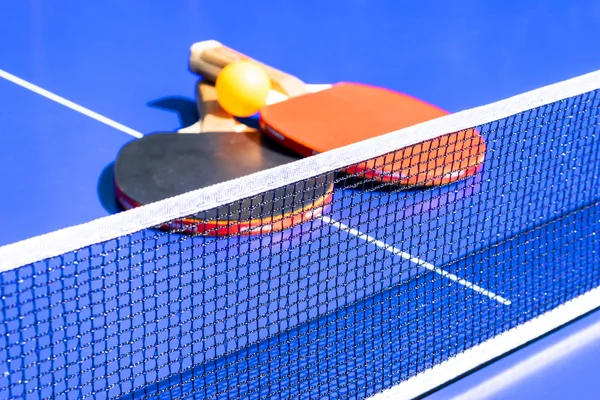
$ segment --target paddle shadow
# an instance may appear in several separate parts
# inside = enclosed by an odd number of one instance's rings
[[[170,96],[148,102],[148,106],[159,109],[173,112],[178,115],[180,127],[187,127],[197,122],[199,117],[196,105],[196,101],[188,98],[177,96]]]
[[[97,189],[97,193],[101,204],[106,211],[112,214],[122,211],[116,199],[114,188],[114,162],[110,162],[102,171],[98,180]]]

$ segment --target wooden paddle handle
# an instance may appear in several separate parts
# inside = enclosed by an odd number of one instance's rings
[[[214,40],[209,40],[193,44],[190,51],[190,70],[208,80],[214,82],[222,69],[230,63],[243,60],[251,61],[261,66],[266,72],[270,78],[273,88],[289,97],[293,97],[304,94],[309,93],[307,86],[304,82],[294,76],[255,60]]]
[[[218,104],[216,90],[214,86],[204,81],[199,81],[197,88],[197,99],[199,116],[201,123],[200,132],[234,132],[252,131],[252,129],[239,123]]]

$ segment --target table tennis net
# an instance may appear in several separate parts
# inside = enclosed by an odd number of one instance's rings
[[[437,142],[437,163],[421,162],[426,144],[405,146],[401,134],[390,136],[388,148],[360,159],[370,140],[342,151],[322,154],[279,169],[280,181],[270,180],[268,172],[151,205],[1,249],[0,298],[0,399],[41,398],[65,399],[86,398],[165,399],[366,398],[372,396],[415,397],[497,355],[493,351],[474,363],[457,361],[472,352],[511,334],[552,318],[556,311],[595,292],[600,283],[600,130],[600,94],[597,73],[579,90],[573,82],[552,89],[555,99],[545,103],[525,102],[524,108],[499,118],[487,117],[523,98],[474,110],[466,115],[474,123],[461,130],[427,133]],[[254,232],[215,237],[208,228],[201,236],[176,231],[182,216],[195,221],[220,220],[217,230],[238,224],[243,209],[248,220],[277,218],[301,201],[306,207],[291,227],[274,224]],[[484,162],[468,174],[442,183],[433,171],[454,162],[466,167],[480,150],[472,135],[458,134],[448,143],[448,133],[477,132],[486,142]],[[371,173],[387,163],[399,163],[414,162],[402,185]],[[318,174],[342,156],[355,161]],[[195,211],[173,218],[187,203],[198,204]],[[447,117],[419,129],[444,126]],[[585,311],[583,305],[568,315],[571,320]],[[546,91],[532,96],[547,101]],[[233,188],[246,189],[241,199]]]

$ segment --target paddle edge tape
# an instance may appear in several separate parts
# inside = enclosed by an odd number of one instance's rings
[[[158,225],[158,229],[193,235],[218,236],[251,235],[267,234],[284,230],[320,217],[326,212],[333,199],[334,184],[332,173],[326,177],[326,182],[330,182],[324,194],[309,204],[304,204],[300,207],[284,212],[261,218],[240,221],[228,220],[212,220],[206,221],[193,216],[181,218]],[[124,193],[115,182],[114,187],[116,197],[119,204],[126,210],[143,206]],[[251,202],[260,202],[262,198],[262,193],[253,198]]]

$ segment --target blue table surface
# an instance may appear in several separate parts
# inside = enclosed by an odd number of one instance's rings
[[[140,1],[120,2],[64,1],[60,3],[9,1],[0,3],[0,70],[13,75],[144,134],[159,131],[172,131],[195,122],[194,75],[187,70],[189,46],[198,40],[215,39],[312,82],[360,81],[404,91],[453,112],[498,100],[600,68],[597,28],[600,24],[600,3],[593,1],[506,1],[493,4],[472,0],[457,3],[438,1],[407,2],[319,1],[251,3],[237,0],[225,3],[196,1],[149,3]],[[0,77],[1,160],[0,179],[8,190],[0,199],[0,246],[117,212],[112,189],[112,164],[119,148],[134,137]],[[598,386],[594,367],[600,358],[600,336],[555,357],[547,357],[533,369],[496,389],[492,398],[539,398],[592,397]],[[433,399],[443,399],[464,393],[510,369],[526,365],[529,358],[559,344],[563,344],[583,330],[600,323],[600,314],[594,313],[429,395]]]

